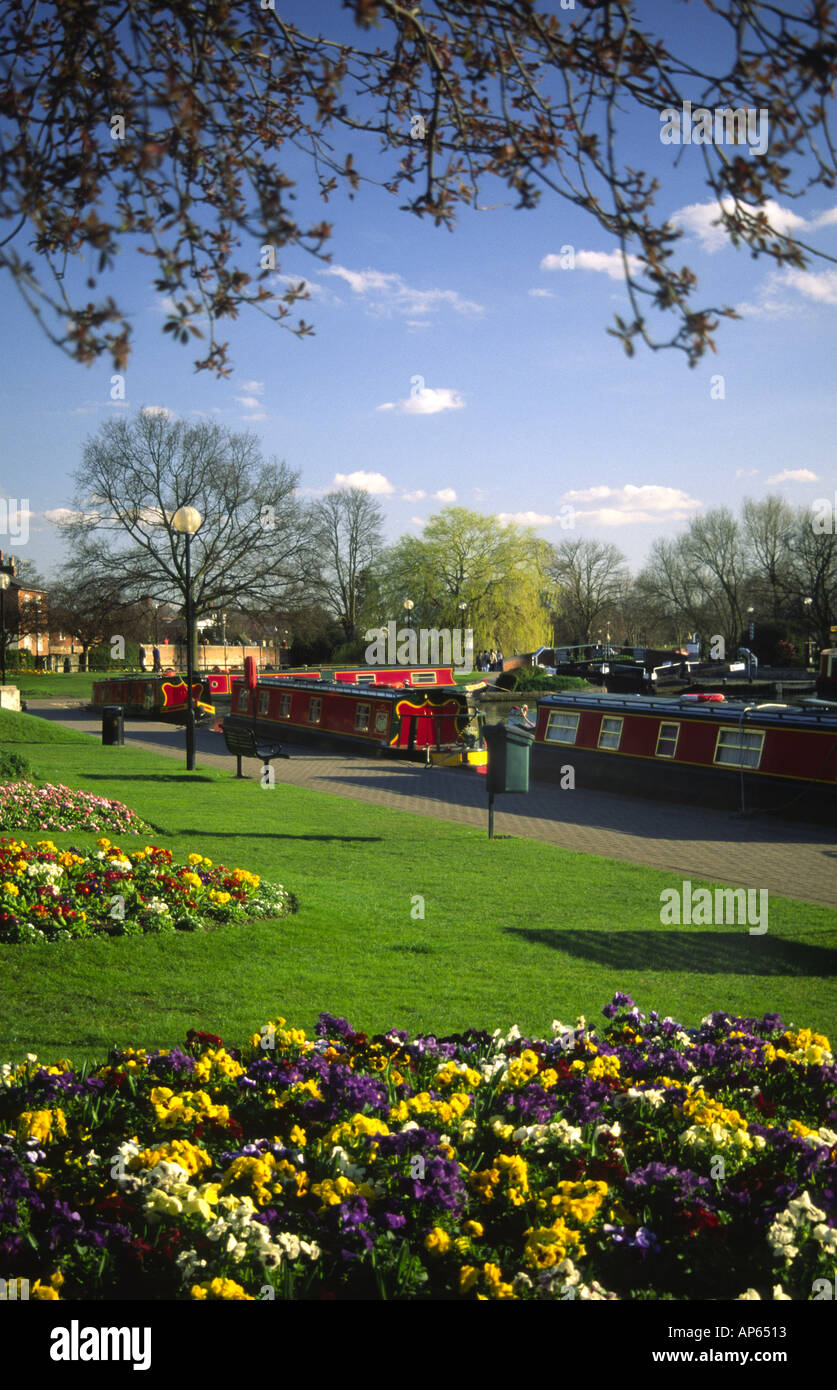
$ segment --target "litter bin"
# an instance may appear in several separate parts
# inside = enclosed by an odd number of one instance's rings
[[[102,745],[124,745],[124,723],[123,708],[119,706],[104,706],[102,712]]]
[[[529,774],[530,754],[535,732],[518,725],[498,724],[485,726],[484,732],[488,753],[488,766],[487,779],[489,795],[529,791]]]

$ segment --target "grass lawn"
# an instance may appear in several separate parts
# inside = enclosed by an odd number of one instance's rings
[[[751,937],[746,927],[664,927],[659,923],[660,891],[675,884],[672,876],[519,838],[488,840],[484,831],[280,784],[271,791],[231,774],[199,767],[192,775],[170,758],[129,747],[103,747],[96,739],[26,715],[0,712],[0,746],[19,748],[39,777],[123,800],[155,827],[154,840],[182,859],[193,850],[283,884],[298,896],[301,910],[291,918],[201,933],[85,941],[42,947],[0,945],[0,1061],[17,1060],[31,1050],[43,1057],[102,1058],[110,1045],[165,1046],[182,1040],[188,1027],[210,1030],[236,1045],[277,1014],[309,1030],[320,1010],[346,1015],[357,1028],[442,1032],[517,1024],[529,1034],[549,1033],[552,1019],[595,1018],[617,988],[630,992],[644,1011],[656,1009],[690,1026],[717,1007],[755,1016],[777,1009],[788,1022],[837,1034],[837,1003],[832,979],[837,965],[836,914],[828,908],[771,897],[769,933]],[[58,847],[94,845],[95,834],[51,834]],[[424,921],[412,918],[414,895],[424,898]],[[35,841],[37,832],[17,832],[15,837]]]

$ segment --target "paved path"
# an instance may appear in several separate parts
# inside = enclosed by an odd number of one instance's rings
[[[528,795],[506,795],[496,799],[495,833],[540,839],[574,850],[658,868],[678,875],[767,890],[780,895],[837,907],[837,836],[830,828],[766,818],[743,819],[722,811],[667,805],[610,793],[577,789],[566,792],[551,783],[535,784]],[[487,802],[484,778],[469,770],[426,769],[418,764],[328,752],[288,744],[291,760],[273,763],[278,782],[305,787],[462,824],[487,827]],[[126,720],[126,742],[185,760],[185,732],[175,725]],[[100,736],[101,718],[77,707],[41,700],[28,702],[29,711]],[[197,763],[235,769],[235,761],[227,754],[222,736],[207,729],[196,730]],[[245,759],[244,770],[257,777],[260,764]]]

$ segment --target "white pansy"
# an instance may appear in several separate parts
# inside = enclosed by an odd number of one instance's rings
[[[837,1230],[830,1228],[822,1222],[814,1227],[813,1234],[823,1249],[831,1254],[837,1254]]]

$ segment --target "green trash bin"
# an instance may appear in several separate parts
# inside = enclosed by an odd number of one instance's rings
[[[490,796],[502,793],[520,793],[529,791],[530,752],[534,739],[534,731],[518,725],[498,724],[486,726],[484,732],[488,753],[487,783]]]

